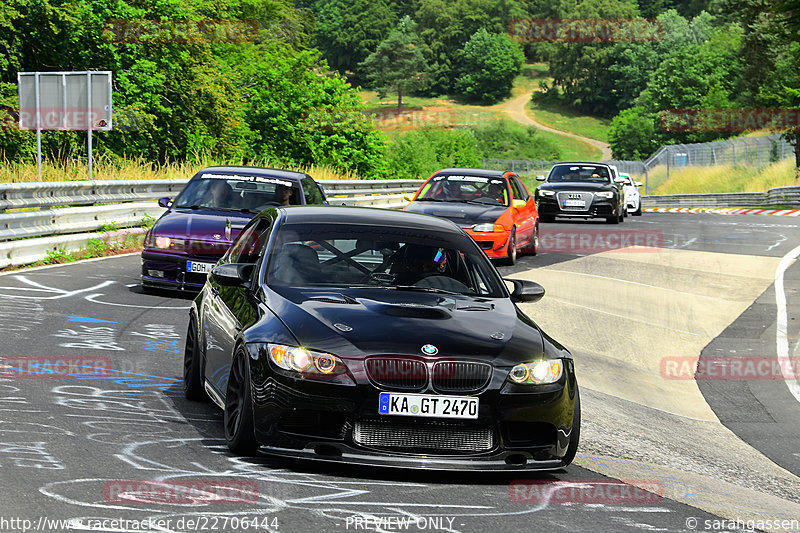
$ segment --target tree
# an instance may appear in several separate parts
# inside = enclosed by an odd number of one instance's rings
[[[482,28],[492,33],[501,33],[508,32],[511,20],[517,18],[526,18],[530,16],[520,0],[420,0],[415,18],[420,24],[419,34],[426,46],[426,59],[431,66],[430,81],[430,92],[437,94],[444,94],[452,91],[457,69],[466,38]]]
[[[309,50],[305,30],[307,19],[284,0],[158,0],[142,2],[110,2],[106,0],[8,0],[0,8],[0,108],[16,108],[16,71],[108,69],[114,73],[115,130],[95,135],[96,156],[133,157],[155,162],[192,159],[196,155],[206,155],[220,161],[270,160],[277,164],[305,166],[326,165],[375,177],[385,174],[384,137],[365,120],[350,128],[319,128],[308,116],[318,114],[362,116],[362,104],[357,93],[338,75],[328,76],[328,66],[315,49]],[[170,32],[175,26],[191,27],[195,23],[212,20],[225,21],[259,21],[254,33],[233,35],[244,40],[185,38]],[[49,132],[43,136],[43,152],[68,158],[84,149],[85,134],[73,132]],[[31,133],[0,128],[0,158],[23,160],[35,149]],[[113,30],[144,20],[164,20],[162,30],[122,35]]]
[[[659,144],[656,138],[655,124],[657,119],[655,115],[647,113],[643,107],[635,107],[624,110],[612,120],[609,132],[609,143],[612,149],[614,159],[629,160],[640,160],[645,159],[654,153]]]
[[[397,93],[398,113],[402,113],[402,95],[423,88],[428,81],[426,77],[428,66],[423,54],[423,48],[416,32],[417,25],[410,17],[406,16],[378,47],[360,66],[368,79],[377,90],[382,97],[390,92]]]
[[[397,19],[387,3],[382,0],[318,0],[315,5],[316,21],[315,42],[331,67],[341,72],[350,71],[360,75],[358,67],[388,34],[396,23]]]
[[[524,56],[518,45],[506,34],[491,34],[482,28],[472,35],[464,47],[462,64],[459,70],[460,74],[455,83],[455,90],[462,95],[471,100],[478,100],[485,103],[492,103],[509,94],[515,77],[521,72]]]

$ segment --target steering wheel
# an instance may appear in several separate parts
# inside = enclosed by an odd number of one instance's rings
[[[414,282],[409,284],[410,285],[423,287],[436,288],[457,292],[472,292],[470,288],[461,282],[449,276],[444,275],[435,271],[431,272],[425,273],[417,278]]]

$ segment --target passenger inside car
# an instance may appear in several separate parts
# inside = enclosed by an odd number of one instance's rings
[[[231,187],[225,180],[208,180],[211,182],[208,187],[200,203],[205,206],[212,207],[230,207],[233,197],[233,192]]]

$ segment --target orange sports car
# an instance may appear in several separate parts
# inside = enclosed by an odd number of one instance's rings
[[[503,260],[505,264],[511,265],[516,262],[517,254],[536,254],[539,236],[539,225],[538,214],[534,198],[516,174],[510,171],[463,168],[450,168],[438,171],[420,187],[404,210],[437,216],[448,219],[456,223],[472,237],[490,258]]]

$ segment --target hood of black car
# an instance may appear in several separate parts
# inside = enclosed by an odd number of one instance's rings
[[[267,304],[282,320],[301,345],[313,350],[329,352],[342,357],[362,357],[379,354],[423,356],[422,346],[433,345],[438,351],[438,357],[463,357],[490,362],[500,366],[510,365],[540,357],[543,352],[542,334],[532,323],[520,320],[518,309],[506,298],[484,298],[445,294],[412,292],[384,289],[346,289],[342,291],[279,287],[272,291]]]
[[[566,182],[562,183],[544,183],[537,188],[541,190],[562,191],[588,191],[592,192],[609,191],[617,190],[615,186],[609,183],[605,184],[578,182]]]
[[[507,208],[506,206],[499,206],[475,204],[471,204],[460,202],[449,202],[417,201],[409,204],[404,210],[440,217],[448,219],[462,226],[469,226],[482,223],[493,223],[504,213]]]

